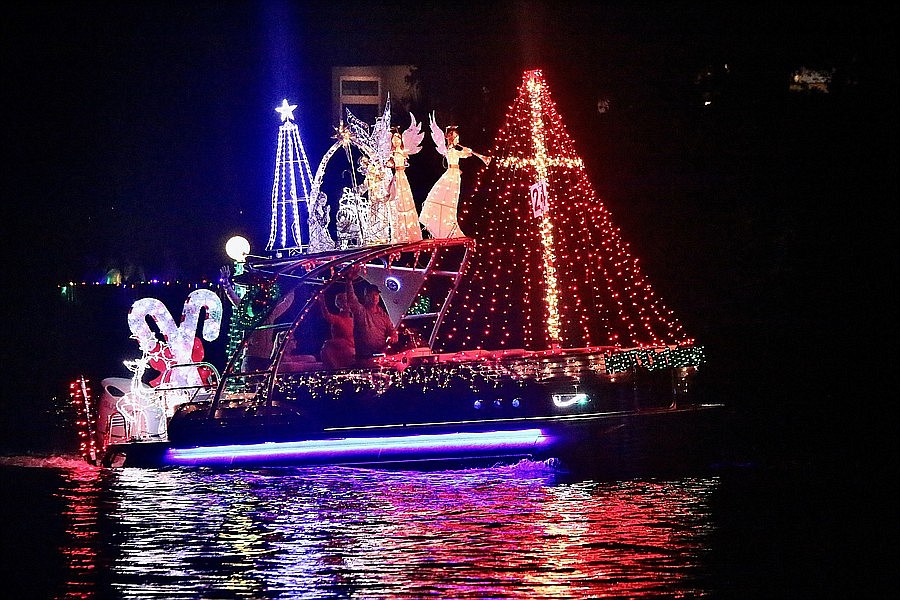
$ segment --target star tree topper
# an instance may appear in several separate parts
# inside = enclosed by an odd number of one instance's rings
[[[281,115],[281,121],[284,122],[288,120],[293,121],[293,112],[297,107],[297,105],[289,105],[287,99],[283,99],[281,106],[276,107],[275,110],[277,112]]]

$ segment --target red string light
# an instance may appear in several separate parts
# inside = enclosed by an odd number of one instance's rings
[[[605,207],[589,181],[582,162],[556,108],[541,70],[527,71],[490,152],[494,159],[477,177],[470,200],[461,202],[460,219],[462,228],[478,240],[475,254],[448,314],[443,345],[445,350],[518,348],[537,349],[596,346],[639,347],[693,343],[671,311],[656,294]],[[538,215],[533,208],[531,189],[541,181],[546,182],[546,211]]]

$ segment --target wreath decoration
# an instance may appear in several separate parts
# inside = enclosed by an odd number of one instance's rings
[[[250,329],[257,327],[270,313],[281,296],[281,289],[275,281],[264,281],[250,286],[240,301],[236,316],[237,323],[241,328]]]

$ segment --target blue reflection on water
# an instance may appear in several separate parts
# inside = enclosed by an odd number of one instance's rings
[[[614,481],[573,480],[545,463],[523,462],[513,466],[430,472],[373,470],[330,467],[295,469],[216,471],[203,468],[155,470],[128,469],[108,470],[73,462],[58,467],[63,479],[56,493],[64,500],[65,533],[56,542],[66,561],[60,597],[179,598],[545,598],[695,596],[704,594],[704,558],[712,531],[709,498],[717,485],[717,478]]]

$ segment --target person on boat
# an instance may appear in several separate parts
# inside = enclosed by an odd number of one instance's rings
[[[247,342],[242,364],[242,372],[253,372],[267,369],[271,365],[276,332],[273,328],[267,327],[276,324],[278,320],[292,305],[294,298],[294,290],[292,289],[281,297],[260,325],[247,331]]]
[[[370,358],[375,355],[384,353],[390,344],[397,342],[398,334],[386,310],[381,302],[380,289],[375,285],[364,281],[361,301],[357,296],[354,289],[353,281],[355,277],[351,276],[347,280],[347,288],[346,293],[347,305],[354,318],[354,334],[356,357],[363,359]]]
[[[274,348],[275,336],[275,330],[264,326],[276,324],[279,317],[283,315],[291,306],[294,300],[294,289],[281,296],[260,324],[245,331],[246,344],[242,358],[241,372],[253,372],[267,369],[271,363],[272,353]],[[241,308],[242,299],[236,290],[229,268],[226,266],[221,268],[223,288],[227,297],[236,309]]]
[[[461,179],[459,164],[460,159],[475,155],[488,165],[491,158],[476,153],[470,148],[459,145],[460,138],[457,126],[448,126],[445,134],[437,125],[432,114],[430,118],[432,138],[436,146],[437,151],[445,157],[447,168],[429,192],[423,204],[419,220],[433,238],[465,237],[457,222],[457,207],[460,195]]]
[[[390,188],[390,201],[392,205],[391,243],[417,241],[422,239],[422,233],[419,223],[412,191],[405,171],[408,165],[408,159],[410,152],[405,148],[403,136],[398,128],[393,127],[391,131],[391,153],[387,164],[394,169],[394,175]]]
[[[319,298],[319,303],[323,317],[329,324],[331,337],[324,342],[320,352],[322,361],[327,368],[334,370],[347,368],[351,366],[355,358],[356,352],[354,334],[354,316],[347,304],[347,294],[343,292],[336,295],[334,302],[337,309],[336,313],[332,312],[327,305],[324,296]]]

